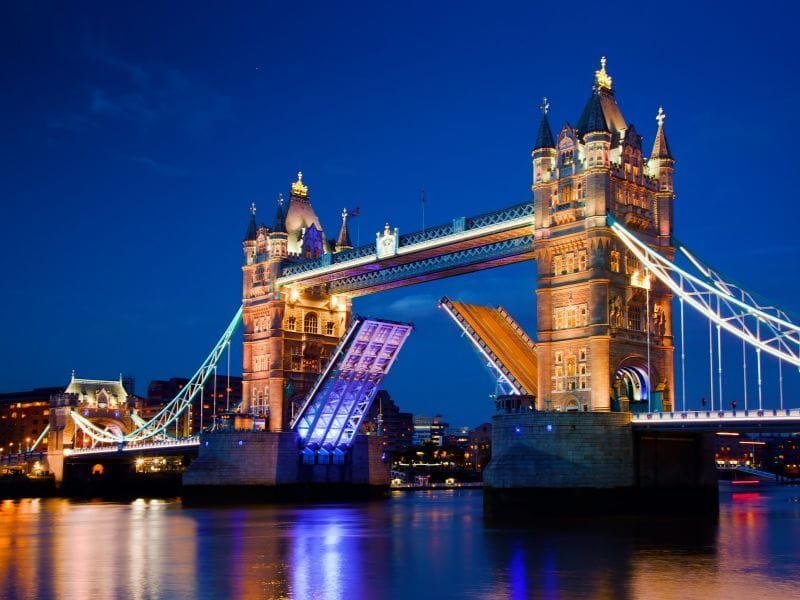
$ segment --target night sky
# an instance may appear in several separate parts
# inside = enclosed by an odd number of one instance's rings
[[[676,236],[720,271],[798,317],[800,311],[796,141],[800,100],[797,9],[789,3],[723,2],[713,10],[702,3],[488,3],[477,9],[460,3],[265,3],[209,8],[203,3],[5,2],[0,7],[0,240],[1,302],[0,392],[67,384],[72,368],[83,378],[116,378],[120,372],[134,376],[141,395],[151,379],[191,375],[210,350],[241,301],[241,243],[253,201],[265,221],[271,222],[276,198],[302,170],[314,206],[329,236],[337,235],[342,207],[362,209],[350,235],[366,244],[387,221],[404,233],[422,228],[420,189],[425,188],[427,226],[530,200],[531,152],[539,121],[542,95],[549,97],[554,131],[566,120],[574,125],[589,95],[600,56],[605,55],[622,112],[652,146],[659,104],[668,115],[665,126],[676,165]],[[415,322],[417,328],[384,385],[403,409],[422,414],[442,413],[452,425],[477,425],[491,416],[493,384],[472,350],[435,303],[443,294],[464,301],[503,306],[535,335],[535,266],[531,262],[356,299],[356,313]],[[699,341],[691,346],[690,402],[709,394],[703,324],[690,320]],[[726,354],[726,398],[741,397],[741,349]],[[798,406],[798,370],[784,369],[787,396]],[[765,367],[765,399],[777,396],[773,372]],[[231,358],[238,374],[241,362],[239,351]]]

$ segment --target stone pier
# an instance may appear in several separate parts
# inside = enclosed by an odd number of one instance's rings
[[[233,431],[202,434],[198,458],[192,462],[183,475],[183,502],[318,501],[342,499],[378,497],[388,494],[390,481],[388,464],[382,461],[382,440],[373,436],[357,436],[355,442],[347,454],[344,464],[303,464],[296,432]]]
[[[493,422],[493,458],[484,472],[484,507],[486,516],[493,519],[524,520],[561,516],[669,514],[716,514],[718,510],[718,491],[713,459],[713,435],[708,433],[636,432],[631,427],[629,413],[553,412],[522,412],[494,416]]]

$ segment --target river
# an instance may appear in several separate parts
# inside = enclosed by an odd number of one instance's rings
[[[138,500],[129,503],[77,502],[64,499],[33,499],[0,501],[0,589],[7,600],[85,599],[294,598],[300,599],[433,598],[648,598],[800,598],[800,486],[758,486],[745,489],[722,488],[719,520],[668,519],[542,520],[537,526],[495,527],[483,521],[480,490],[446,490],[431,492],[394,492],[389,501],[308,506],[245,506],[234,508],[184,508],[178,500]]]

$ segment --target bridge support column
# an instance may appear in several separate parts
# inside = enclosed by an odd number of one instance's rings
[[[713,443],[699,433],[681,435],[677,441],[670,436],[648,432],[646,436],[635,433],[630,424],[630,415],[625,413],[584,413],[530,412],[495,416],[493,420],[493,458],[484,472],[484,508],[486,517],[511,521],[534,520],[556,515],[567,516],[659,514],[716,514],[718,508],[717,489],[713,458]]]

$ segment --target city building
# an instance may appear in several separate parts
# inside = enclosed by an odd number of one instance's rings
[[[58,387],[44,387],[26,391],[0,393],[0,458],[4,455],[23,452],[30,448],[41,435],[49,421],[50,407],[50,396],[64,392],[64,386]],[[47,447],[47,437],[45,436],[39,444],[44,451]]]
[[[420,415],[413,417],[413,428],[414,426],[413,443],[416,447],[428,443],[432,443],[437,446],[442,446],[444,442],[450,425],[442,420],[442,415],[437,415],[431,417]]]
[[[209,378],[203,387],[202,396],[198,395],[191,408],[178,426],[178,430],[185,435],[198,432],[211,425],[215,411],[217,415],[231,411],[238,410],[242,401],[242,377],[223,375],[217,375],[216,383],[213,376]],[[152,380],[147,389],[147,395],[137,407],[140,415],[145,421],[152,418],[177,395],[182,391],[189,382],[188,378],[175,377],[165,380]],[[202,398],[203,412],[198,410]]]
[[[362,424],[361,432],[373,435],[382,435],[384,442],[384,450],[390,455],[395,455],[404,452],[413,445],[414,426],[412,413],[402,412],[386,390],[379,390]]]

